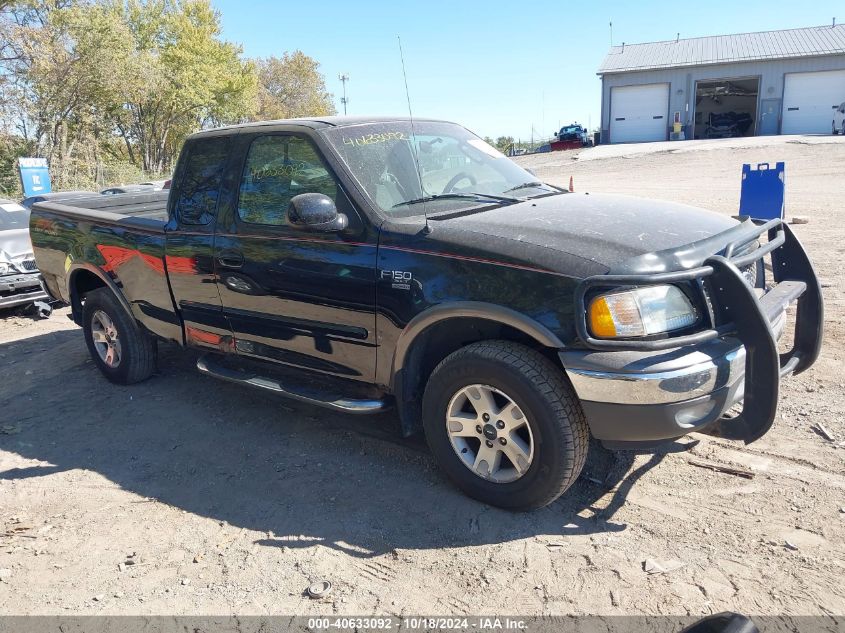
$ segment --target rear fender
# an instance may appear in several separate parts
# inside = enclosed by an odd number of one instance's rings
[[[121,306],[132,320],[132,322],[136,322],[136,318],[133,313],[130,305],[119,287],[111,277],[95,265],[87,263],[78,263],[72,265],[68,273],[68,295],[71,300],[71,307],[74,322],[81,327],[82,325],[82,298],[76,287],[79,274],[84,271],[91,273],[97,277],[115,296]]]

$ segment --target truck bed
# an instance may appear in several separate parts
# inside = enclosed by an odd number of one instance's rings
[[[36,259],[48,290],[53,297],[76,306],[82,297],[71,295],[70,282],[79,274],[87,283],[75,287],[95,287],[112,284],[119,288],[135,318],[152,332],[172,340],[181,340],[181,324],[172,301],[167,275],[165,227],[167,222],[167,191],[137,194],[122,194],[73,199],[62,202],[41,202],[34,205],[30,222],[30,234]]]
[[[46,201],[37,204],[42,208],[49,208],[54,211],[70,215],[90,215],[90,212],[102,212],[126,218],[144,219],[148,220],[159,221],[163,224],[167,222],[167,204],[169,193],[168,189],[152,192],[95,196],[80,198],[74,198],[63,201],[55,202]],[[114,218],[95,213],[93,217],[115,220]]]

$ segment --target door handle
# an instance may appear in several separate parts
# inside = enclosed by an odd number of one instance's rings
[[[227,249],[219,252],[216,257],[217,260],[220,265],[229,268],[241,268],[244,263],[244,257],[241,252]]]

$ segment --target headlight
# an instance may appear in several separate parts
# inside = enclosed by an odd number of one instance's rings
[[[664,285],[639,288],[600,295],[590,302],[588,312],[590,329],[593,335],[600,338],[635,337],[675,331],[694,325],[698,320],[698,313],[683,292],[675,286]]]
[[[9,263],[4,262],[0,262],[0,274],[7,274],[14,271],[13,270],[12,265]]]

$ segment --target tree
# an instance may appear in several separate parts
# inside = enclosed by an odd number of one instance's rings
[[[243,58],[241,46],[222,40],[219,13],[205,0],[0,0],[0,135],[10,133],[0,149],[3,161],[13,160],[17,151],[48,158],[55,188],[90,188],[110,178],[136,178],[140,172],[169,172],[186,136],[197,129],[253,119],[334,114],[332,95],[327,92],[317,61],[298,51],[255,61]]]
[[[78,116],[81,104],[87,100],[88,78],[80,61],[69,45],[67,32],[57,17],[66,10],[70,3],[64,0],[23,0],[5,8],[0,15],[0,74],[2,78],[0,105],[4,127],[18,130],[26,143],[33,146],[37,153],[47,157],[55,168],[60,182],[69,155],[73,153]]]
[[[17,159],[21,156],[32,154],[33,147],[19,136],[13,136],[0,133],[0,198],[21,198],[21,189],[17,166]]]
[[[213,10],[207,0],[110,0],[106,3],[79,8],[82,14],[99,12],[107,16],[117,16],[114,26],[117,31],[128,31],[130,46],[127,54],[120,53],[116,71],[102,81],[108,105],[108,118],[123,139],[130,159],[141,164],[144,170],[161,171],[170,167],[186,135],[205,124],[219,124],[244,120],[254,113],[257,79],[253,63],[241,59],[241,47],[221,40],[220,14]]]
[[[257,77],[254,64],[241,58],[241,47],[221,40],[220,17],[206,0],[20,0],[0,13],[0,123],[11,121],[25,139],[33,139],[39,154],[48,157],[55,182],[64,184],[66,170],[73,159],[91,169],[104,153],[114,159],[128,160],[148,171],[162,172],[170,168],[185,136],[204,125],[246,120],[256,109]]]
[[[501,136],[496,139],[495,146],[500,152],[507,154],[509,150],[514,143],[514,138],[511,136]]]
[[[258,107],[254,120],[267,120],[299,117],[332,115],[336,113],[333,103],[333,95],[327,92],[323,76],[319,71],[319,62],[297,50],[292,53],[284,53],[282,57],[271,57],[257,60],[257,66],[259,82]]]

